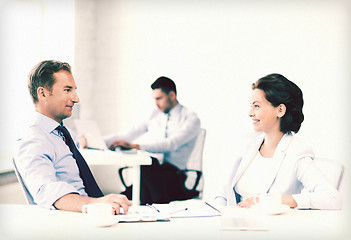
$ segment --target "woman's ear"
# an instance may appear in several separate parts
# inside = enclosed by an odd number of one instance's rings
[[[282,117],[284,116],[286,112],[286,108],[285,104],[280,104],[277,108],[277,117],[281,118]]]

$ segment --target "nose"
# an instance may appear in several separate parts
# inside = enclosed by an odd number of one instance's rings
[[[72,98],[72,102],[77,103],[79,102],[79,98],[77,92],[75,91],[74,90]]]
[[[253,107],[250,107],[250,109],[248,113],[249,117],[253,117],[254,115]]]
[[[155,100],[155,105],[159,108],[160,107],[158,102],[159,101]]]

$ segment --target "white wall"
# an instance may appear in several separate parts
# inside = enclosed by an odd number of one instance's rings
[[[205,197],[210,196],[218,184],[218,177],[229,165],[239,146],[242,134],[252,129],[247,114],[249,104],[250,84],[262,76],[274,72],[282,73],[301,87],[305,96],[305,120],[299,135],[315,148],[317,156],[331,157],[345,164],[347,177],[344,182],[349,181],[348,175],[350,150],[348,136],[350,129],[348,122],[350,105],[348,93],[350,89],[350,4],[348,0],[282,1],[241,1],[210,0],[204,1],[118,0],[27,0],[4,0],[0,2],[1,65],[0,77],[1,115],[0,122],[1,138],[0,153],[13,149],[12,144],[22,132],[32,110],[32,104],[27,92],[27,75],[34,64],[45,59],[54,59],[71,62],[81,101],[81,117],[96,119],[104,133],[122,130],[143,119],[153,105],[149,86],[159,75],[167,75],[177,83],[180,102],[198,112],[204,126],[208,131],[204,156],[204,170],[206,179]],[[344,186],[344,194],[349,196],[349,190]]]
[[[240,143],[242,133],[252,130],[247,114],[249,107],[250,85],[259,78],[274,72],[281,73],[301,87],[305,98],[305,120],[299,135],[315,148],[316,155],[330,157],[349,165],[347,157],[350,153],[348,135],[350,128],[348,122],[350,103],[348,95],[350,88],[350,21],[348,1],[259,1],[191,1],[88,1],[88,9],[81,6],[82,2],[77,0],[77,11],[80,12],[79,5],[89,14],[94,13],[88,22],[93,24],[93,34],[91,58],[86,57],[82,50],[80,55],[76,55],[76,76],[79,86],[92,84],[92,92],[81,100],[81,115],[98,120],[103,133],[125,129],[146,116],[153,104],[149,85],[158,77],[164,75],[174,79],[178,88],[178,97],[181,103],[195,110],[202,120],[202,126],[208,130],[204,155],[205,197],[210,196],[218,184],[218,177],[230,165]],[[77,26],[77,35],[87,34],[82,20]],[[76,41],[76,53],[81,48]],[[85,71],[85,79],[79,78]]]
[[[34,108],[27,89],[28,74],[35,64],[43,60],[54,59],[74,63],[74,1],[70,0],[63,0],[59,2],[54,0],[29,0],[25,1],[17,0],[0,0],[0,74],[0,108],[1,112],[0,123],[0,169],[12,165],[10,160],[15,150],[15,141],[22,136],[24,130],[31,120]]]

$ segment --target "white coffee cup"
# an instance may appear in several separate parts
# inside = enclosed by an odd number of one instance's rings
[[[260,208],[269,209],[273,209],[278,207],[281,206],[282,202],[282,196],[277,194],[259,194],[254,197],[254,202],[256,205],[257,203]]]
[[[96,226],[106,226],[111,225],[118,222],[117,218],[114,218],[113,208],[111,204],[103,203],[90,203],[92,204],[83,205],[82,208],[82,213],[87,215],[88,218],[90,223]]]

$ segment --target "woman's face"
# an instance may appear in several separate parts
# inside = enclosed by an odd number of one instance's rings
[[[250,102],[251,107],[248,115],[252,118],[253,122],[253,126],[255,131],[262,131],[266,133],[276,132],[276,131],[280,132],[280,117],[284,116],[285,110],[283,114],[281,110],[283,104],[282,104],[277,107],[275,107],[266,99],[264,91],[260,89],[254,89],[251,96],[251,104]]]

